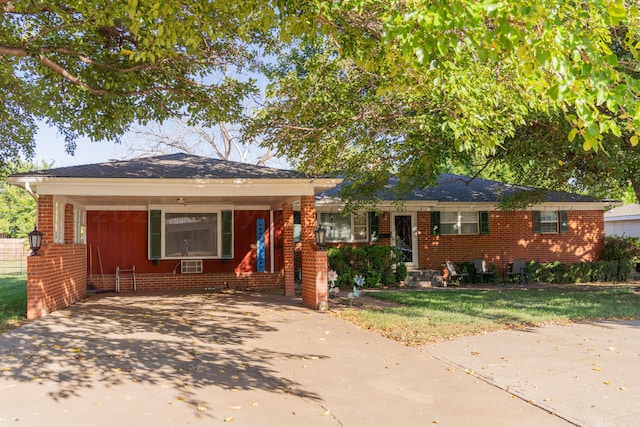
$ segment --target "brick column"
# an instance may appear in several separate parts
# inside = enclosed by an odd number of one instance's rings
[[[295,275],[294,266],[295,246],[293,234],[294,223],[293,210],[293,206],[289,202],[282,205],[282,225],[283,269],[285,289],[285,295],[292,296],[296,293],[294,287]]]
[[[302,254],[302,290],[303,304],[308,307],[313,308],[318,308],[321,302],[327,303],[328,299],[327,265],[327,254],[319,249],[315,241],[316,213],[314,196],[301,196],[301,232]]]
[[[38,199],[37,208],[37,222],[38,230],[43,233],[42,248],[53,243],[54,221],[54,217],[53,212],[54,208],[53,201],[53,196],[49,195],[40,195]]]
[[[74,243],[74,206],[71,204],[65,204],[64,215],[64,244],[70,244]]]

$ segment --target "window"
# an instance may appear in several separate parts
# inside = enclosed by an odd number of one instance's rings
[[[86,243],[86,210],[79,208],[74,208],[74,242],[78,244],[82,244]]]
[[[442,212],[436,211],[431,214],[432,224],[432,234],[437,235],[462,235],[485,234],[489,234],[489,216],[487,211],[478,212],[472,211],[468,211]]]
[[[300,242],[301,240],[301,234],[302,230],[301,223],[301,216],[299,211],[294,211],[293,216],[294,220],[293,233],[294,242]]]
[[[533,232],[536,233],[548,234],[557,233],[568,233],[568,215],[567,211],[532,211]]]
[[[159,210],[150,210],[149,215],[149,255],[150,259],[171,258],[232,258],[233,246],[233,211],[189,212],[166,212]]]
[[[326,231],[326,241],[337,242],[362,241],[367,241],[369,235],[368,218],[369,216],[367,212],[356,212],[345,216],[339,213],[329,213],[321,212],[319,215],[319,222]]]
[[[54,214],[53,223],[54,228],[53,239],[54,243],[64,243],[64,209],[65,204],[59,201],[54,201],[54,209],[53,216]]]

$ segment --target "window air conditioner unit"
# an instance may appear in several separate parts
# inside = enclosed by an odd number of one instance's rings
[[[181,260],[181,273],[184,274],[202,273],[203,269],[202,259],[198,260]]]

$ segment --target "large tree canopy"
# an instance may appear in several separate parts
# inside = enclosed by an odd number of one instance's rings
[[[107,0],[77,1],[24,1],[0,0],[0,167],[20,155],[32,155],[37,120],[42,119],[65,136],[68,150],[73,151],[76,138],[83,136],[96,140],[116,140],[135,123],[161,122],[170,117],[187,116],[191,122],[206,125],[237,121],[242,111],[245,97],[256,92],[254,81],[241,73],[255,64],[257,50],[268,48],[273,27],[287,21],[267,1],[133,0],[114,2]]]
[[[340,172],[355,182],[354,191],[382,185],[390,173],[401,173],[403,189],[418,185],[439,171],[444,160],[464,162],[497,156],[509,148],[508,142],[540,115],[568,122],[567,140],[587,153],[613,152],[608,139],[636,147],[640,132],[640,88],[638,59],[640,44],[640,11],[636,0],[483,0],[355,0],[347,2],[320,0],[245,0],[241,1],[159,0],[26,1],[0,0],[0,163],[32,151],[36,119],[43,119],[64,134],[71,151],[78,136],[116,140],[135,123],[144,124],[184,115],[205,126],[239,119],[245,97],[255,93],[253,81],[238,74],[255,64],[257,51],[273,47],[273,36],[302,47],[300,54],[292,47],[271,76],[276,78],[260,115],[248,130],[310,173]],[[564,158],[560,147],[551,151]]]
[[[567,2],[558,0],[477,1],[473,0],[389,1],[358,0],[350,2],[316,2],[317,20],[327,36],[320,45],[288,54],[274,70],[269,96],[250,131],[262,133],[266,143],[276,147],[280,153],[289,153],[300,167],[313,173],[338,171],[355,182],[351,196],[384,184],[389,174],[399,173],[404,189],[427,182],[450,161],[468,162],[493,158],[516,147],[509,143],[541,115],[568,124],[564,142],[548,151],[557,165],[569,149],[577,156],[606,156],[621,144],[636,147],[640,131],[640,89],[638,51],[640,44],[640,14],[637,2],[617,0]],[[546,151],[545,144],[536,144],[534,149]],[[559,140],[547,137],[546,143],[555,144]]]

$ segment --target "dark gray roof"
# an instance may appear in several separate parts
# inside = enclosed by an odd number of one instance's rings
[[[551,202],[597,202],[598,200],[589,196],[571,193],[539,190],[532,187],[515,185],[477,178],[473,178],[451,174],[441,174],[437,180],[437,185],[431,186],[424,189],[417,189],[406,195],[403,199],[407,201],[468,202],[497,202],[502,200],[504,196],[509,196],[523,192],[529,193],[533,192],[542,193],[543,197],[542,201]],[[393,194],[393,190],[397,183],[397,178],[392,178],[386,188],[380,195],[380,200],[392,201],[396,198]],[[318,194],[318,199],[339,197],[340,188],[344,183],[334,188]]]
[[[130,160],[120,160],[101,163],[65,167],[14,174],[13,176],[34,176],[64,178],[132,178],[199,179],[306,179],[307,175],[291,170],[285,170],[236,162],[178,153],[151,157],[143,157]]]

